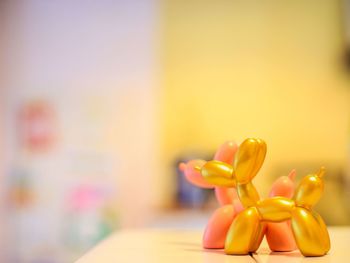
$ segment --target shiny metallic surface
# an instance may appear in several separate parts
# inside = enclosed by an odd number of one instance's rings
[[[247,207],[256,206],[258,201],[260,200],[260,197],[254,185],[250,182],[249,183],[243,184],[238,184],[237,187],[237,192],[240,200],[244,206],[245,207]]]
[[[238,183],[242,184],[247,183],[254,178],[261,167],[264,161],[266,153],[266,145],[264,141],[260,139],[248,138],[240,145],[234,161],[234,169],[236,178]]]
[[[235,187],[236,185],[236,181],[233,175],[233,167],[230,165],[226,163],[219,161],[214,160],[208,162],[202,167],[201,172],[202,175],[205,180],[209,183],[218,186]]]
[[[299,184],[299,185],[296,189],[295,194],[295,198],[294,198],[298,206],[309,207],[310,207],[317,203],[321,197],[324,189],[324,183],[322,179],[322,175],[323,176],[325,171],[322,167],[318,174],[312,174],[304,177]]]
[[[292,211],[295,207],[295,202],[292,200],[287,198],[281,197],[272,197],[274,198],[270,198],[259,201],[257,205],[257,208],[261,216],[262,220],[268,221],[271,222],[281,222],[290,219],[292,214]]]
[[[297,207],[293,210],[292,219],[291,217],[292,228],[297,245],[299,249],[304,256],[320,256],[325,255],[328,251],[330,247],[329,242],[328,232],[324,225],[320,224],[317,217],[314,216],[315,212],[313,212],[305,208],[301,207]]]
[[[260,245],[257,242],[256,235],[261,232],[262,228],[259,221],[259,213],[255,207],[251,207],[243,211],[237,215],[232,224],[229,230],[226,238],[225,247],[225,253],[229,254],[240,255],[247,254],[254,251]]]
[[[296,242],[299,249],[304,256],[323,256],[330,250],[330,240],[326,225],[320,215],[313,210],[312,206],[316,204],[321,197],[324,189],[323,177],[325,173],[325,169],[322,166],[319,172],[304,177],[301,181],[296,189],[294,198],[280,197],[273,197],[261,200],[255,187],[252,183],[252,179],[256,176],[264,161],[266,153],[266,144],[262,139],[248,138],[239,146],[235,159],[233,167],[228,164],[216,161],[210,161],[205,164],[201,170],[201,174],[206,181],[218,186],[236,186],[238,195],[240,200],[246,209],[239,213],[234,219],[227,234],[225,245],[225,253],[239,255],[256,251],[260,244],[265,233],[266,223],[271,222],[282,222],[290,220],[293,233]]]

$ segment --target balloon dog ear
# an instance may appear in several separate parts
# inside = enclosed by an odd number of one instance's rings
[[[239,146],[238,151],[235,157],[234,164],[234,173],[238,184],[245,184],[251,181],[256,175],[260,169],[264,161],[266,154],[266,144],[263,140],[254,138],[248,138]]]

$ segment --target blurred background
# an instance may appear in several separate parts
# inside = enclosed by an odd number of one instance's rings
[[[125,228],[153,227],[202,228],[217,204],[211,190],[200,190],[186,182],[177,168],[178,162],[196,158],[211,159],[217,147],[227,140],[241,141],[247,137],[260,137],[267,141],[268,152],[265,164],[254,181],[261,194],[265,196],[273,180],[296,167],[298,179],[324,165],[328,170],[325,194],[317,208],[329,225],[350,225],[350,4],[348,0],[268,1],[225,0],[213,1],[185,0],[78,1],[5,0],[0,2],[0,121],[0,236],[0,262],[58,263],[71,262],[113,231]]]

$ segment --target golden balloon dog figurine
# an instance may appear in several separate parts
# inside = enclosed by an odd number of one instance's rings
[[[214,185],[221,186],[236,186],[239,197],[245,209],[236,216],[233,221],[227,234],[225,244],[225,253],[237,255],[254,252],[258,249],[265,233],[265,228],[266,222],[279,222],[291,220],[292,231],[298,247],[301,252],[304,256],[323,256],[330,250],[330,241],[328,232],[322,217],[311,208],[316,204],[321,197],[324,187],[323,177],[326,170],[322,167],[318,173],[309,175],[304,177],[297,188],[293,199],[282,197],[276,197],[260,200],[259,195],[251,180],[256,176],[264,161],[266,153],[266,144],[262,139],[248,138],[240,146],[234,160],[233,165],[218,161],[209,161],[201,168],[201,173],[205,180]]]

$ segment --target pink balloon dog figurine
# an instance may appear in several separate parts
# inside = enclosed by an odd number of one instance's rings
[[[236,215],[244,209],[239,199],[235,188],[223,187],[216,187],[206,182],[200,174],[200,169],[207,162],[203,160],[192,160],[186,163],[180,163],[179,168],[184,174],[186,178],[190,183],[199,187],[209,189],[214,188],[216,197],[221,207],[215,210],[208,223],[203,236],[203,247],[210,249],[220,249],[224,248],[225,241],[227,233],[232,222]],[[291,251],[297,248],[290,225],[290,221],[278,223],[267,223],[265,233],[268,244],[272,251]],[[294,192],[294,187],[295,169],[287,176],[280,176],[273,184],[269,194],[270,197],[277,196],[281,196],[291,198]],[[233,142],[226,142],[218,149],[213,159],[232,164],[236,152],[239,147]]]

